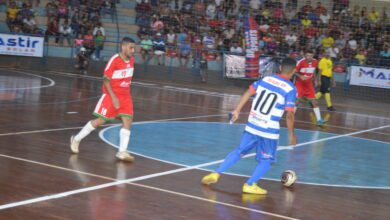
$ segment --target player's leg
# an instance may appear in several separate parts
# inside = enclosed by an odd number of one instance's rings
[[[134,157],[132,156],[127,152],[127,148],[130,140],[131,132],[131,127],[133,120],[133,106],[131,97],[126,97],[124,98],[120,98],[121,108],[120,107],[118,116],[120,116],[122,121],[122,127],[119,132],[120,142],[118,153],[117,152],[116,157],[120,160],[130,162],[134,161]],[[126,105],[122,104],[126,102]]]
[[[323,125],[327,122],[322,119],[320,110],[318,104],[317,99],[316,101],[315,89],[312,83],[309,84],[308,83],[305,92],[305,96],[309,99],[311,104],[313,108],[313,111],[315,115],[317,123],[317,125]]]
[[[81,129],[77,135],[71,137],[71,151],[74,153],[78,153],[79,151],[79,145],[82,139],[83,139],[87,136],[98,127],[104,124],[105,122],[106,121],[101,118],[97,118],[95,119],[90,121]]]
[[[321,88],[323,93],[325,94],[325,98],[327,106],[327,109],[330,111],[335,111],[335,109],[332,104],[330,95],[331,79],[330,77],[323,77],[325,78],[324,81],[324,88]]]
[[[240,145],[235,149],[227,155],[222,164],[212,173],[202,178],[202,183],[208,185],[212,183],[216,183],[218,181],[220,174],[221,174],[234,164],[240,159],[242,155],[247,153],[256,146],[257,142],[255,141],[257,141],[254,135],[244,131],[244,132],[241,139]]]
[[[88,135],[94,130],[105,123],[105,121],[110,120],[111,115],[114,107],[112,105],[109,95],[103,94],[101,98],[99,100],[97,104],[93,113],[93,115],[97,117],[97,118],[88,122],[80,131],[77,135],[71,137],[71,144],[70,148],[73,153],[78,153],[79,151],[79,145],[80,141]]]
[[[246,182],[243,187],[243,193],[260,194],[267,194],[266,190],[259,187],[257,183],[269,170],[271,166],[271,161],[275,159],[276,155],[277,145],[277,140],[269,139],[261,137],[257,137],[259,143],[256,149],[256,157],[258,164],[255,169],[250,178]]]

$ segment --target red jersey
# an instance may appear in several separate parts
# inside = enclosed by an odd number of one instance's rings
[[[133,57],[127,62],[124,61],[118,54],[113,55],[107,64],[104,71],[104,78],[109,79],[113,92],[117,95],[129,95],[130,97],[130,86],[133,75],[134,67],[134,57]],[[104,94],[108,94],[108,92],[104,86],[103,87],[103,92]]]
[[[302,59],[298,61],[296,68],[297,74],[302,75],[300,76],[305,76],[309,79],[305,80],[305,81],[298,77],[296,77],[297,81],[302,81],[306,82],[306,81],[311,83],[312,82],[311,78],[312,79],[315,73],[318,63],[319,62],[315,59],[313,59],[309,64],[306,59]]]

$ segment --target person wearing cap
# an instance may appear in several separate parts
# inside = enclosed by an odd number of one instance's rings
[[[332,76],[333,63],[330,57],[330,53],[329,52],[325,52],[323,57],[320,61],[318,67],[320,77],[320,81],[318,83],[320,86],[320,91],[316,93],[316,99],[320,99],[323,94],[325,95],[325,99],[327,104],[327,109],[330,111],[335,111],[335,109],[332,104],[330,94],[330,86],[335,87],[336,83],[333,77]]]
[[[79,52],[76,56],[76,63],[75,68],[80,71],[81,74],[87,74],[87,70],[89,63],[89,59],[87,51],[85,47],[81,47]]]

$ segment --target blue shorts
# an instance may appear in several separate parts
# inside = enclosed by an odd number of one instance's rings
[[[240,153],[242,155],[248,154],[254,147],[256,151],[256,160],[268,160],[275,161],[276,159],[276,154],[278,142],[278,140],[274,139],[265,138],[257,135],[252,134],[246,131],[244,131],[244,132],[241,139],[240,145],[236,148]]]

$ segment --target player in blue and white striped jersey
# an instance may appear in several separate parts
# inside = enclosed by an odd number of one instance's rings
[[[254,82],[244,94],[241,98],[236,108],[232,113],[232,121],[235,122],[239,117],[242,108],[252,95],[255,95],[252,105],[247,124],[243,133],[240,145],[226,157],[224,161],[215,172],[203,177],[202,182],[207,185],[217,182],[221,174],[240,159],[242,155],[249,153],[252,149],[256,148],[256,159],[259,163],[252,175],[243,186],[243,193],[264,194],[268,192],[256,185],[261,178],[270,169],[271,161],[275,160],[279,136],[280,127],[279,122],[285,111],[287,112],[286,117],[290,141],[290,145],[295,145],[297,141],[294,132],[294,112],[296,97],[296,89],[290,80],[295,73],[296,61],[291,58],[286,58],[282,61],[281,68],[281,75],[266,76],[261,80]]]

